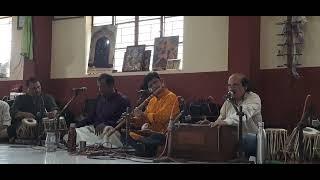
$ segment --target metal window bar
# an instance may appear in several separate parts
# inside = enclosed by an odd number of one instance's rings
[[[2,67],[1,66],[0,78],[5,78],[10,76],[10,66],[11,54],[12,40],[11,36],[12,32],[12,16],[5,16],[0,18],[0,37],[4,37],[8,39],[6,39],[2,38],[2,40],[0,44],[0,63]]]
[[[277,44],[277,46],[288,46],[290,44],[286,43],[280,43],[282,44]],[[305,43],[298,42],[293,44],[297,45],[303,45]]]
[[[286,56],[290,55],[297,56],[301,56],[303,54],[299,53],[296,53],[298,54],[277,54],[277,56]]]
[[[139,16],[135,16],[135,30],[134,28],[135,32],[134,45],[137,46],[138,45],[138,41],[139,29]]]
[[[275,34],[278,36],[286,36],[290,34],[288,33],[292,33],[287,31],[283,33]],[[304,32],[291,32],[295,34],[300,34]]]
[[[276,25],[283,25],[288,23],[288,21],[286,21],[282,22],[276,23]],[[298,24],[302,23],[302,21],[292,21],[291,24]]]
[[[155,20],[159,20],[160,22],[160,36],[158,36],[163,38],[166,27],[165,28],[166,20],[167,19],[169,19],[173,17],[179,17],[177,16],[162,16],[154,18],[146,19],[139,19],[139,16],[135,16],[135,20],[134,21],[130,21],[122,22],[117,23],[116,18],[116,16],[112,16],[112,24],[115,25],[121,25],[125,24],[134,23],[134,33],[132,34],[133,33],[122,35],[121,33],[121,39],[119,40],[117,40],[117,44],[118,48],[116,46],[115,51],[123,50],[121,51],[126,50],[126,47],[120,47],[118,46],[122,44],[127,44],[127,42],[123,43],[122,41],[123,37],[127,36],[134,35],[134,40],[133,44],[136,45],[146,45],[146,48],[154,47],[154,44],[150,45],[151,44],[144,44],[143,42],[139,42],[139,23],[141,22]],[[181,37],[178,45],[183,45],[183,40],[181,40],[182,37],[183,39],[183,34]],[[184,28],[172,28],[171,31],[182,29]],[[124,57],[119,57],[114,59],[116,60],[116,59],[121,60],[123,60]],[[99,26],[95,24],[94,25],[94,20],[92,20],[92,26]],[[150,63],[150,67],[152,64],[152,58],[151,56]],[[179,54],[183,53],[181,52],[177,53]],[[122,64],[123,62],[121,63],[116,63],[118,64]],[[94,16],[91,17],[94,18]],[[105,25],[107,24],[102,24]],[[153,54],[153,49],[152,52]]]
[[[0,16],[0,19],[4,19],[12,17],[13,16]]]

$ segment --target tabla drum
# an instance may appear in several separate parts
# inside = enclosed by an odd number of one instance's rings
[[[50,119],[47,117],[46,117],[42,119],[43,130],[46,134],[46,132],[51,132],[56,131],[57,127],[57,120],[55,119]]]
[[[17,128],[16,132],[17,134],[17,138],[22,139],[33,139],[37,137],[37,126],[38,124],[36,120],[32,118],[24,118],[23,120],[22,118],[21,125]]]
[[[50,119],[47,117],[43,118],[42,121],[43,136],[45,137],[47,132],[54,132],[58,133],[57,135],[57,139],[60,139],[60,136],[64,136],[67,132],[68,130],[66,122],[64,117],[60,116],[58,120],[54,118],[55,119]]]
[[[61,116],[60,118],[59,116],[59,119],[58,130],[63,131],[67,131],[68,130],[65,118]]]
[[[285,143],[287,139],[287,131],[286,129],[274,128],[267,128],[265,129],[267,141],[266,146],[267,144],[266,155],[266,159],[269,160],[280,160],[283,158],[284,158],[283,152],[284,146],[285,148]]]
[[[303,153],[304,151],[303,159],[307,161],[311,161],[316,158],[317,155],[318,157],[319,143],[319,139],[320,133],[319,131],[315,129],[310,127],[307,127],[303,129]],[[298,158],[298,143],[296,143],[295,146],[295,153]]]
[[[304,139],[303,137],[304,143],[304,159],[307,160],[311,161],[318,157],[319,155],[319,140],[320,134],[305,134],[304,132]]]
[[[319,131],[315,129],[310,127],[307,127],[303,129],[303,133],[302,144],[303,142],[302,150],[303,154],[301,158],[304,161],[312,161],[316,159],[319,160],[320,138],[320,133]],[[285,151],[286,159],[284,160],[290,162],[294,162],[299,159],[300,159],[299,148],[299,138],[300,134],[297,128],[295,128],[292,133],[287,144]]]
[[[50,118],[46,117],[42,119],[43,128],[44,132],[50,132],[58,130],[61,131],[67,130],[67,127],[66,122],[64,117],[59,117],[58,121],[54,118],[52,119],[48,119]],[[59,121],[59,123],[57,122]]]

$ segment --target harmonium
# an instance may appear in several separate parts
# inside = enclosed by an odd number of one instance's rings
[[[236,154],[238,145],[238,128],[235,126],[227,126],[213,127],[213,128],[208,125],[191,124],[183,123],[175,124],[171,136],[171,142],[170,146],[171,150],[171,157],[176,158],[197,161],[219,162],[223,162],[231,160],[236,158]]]

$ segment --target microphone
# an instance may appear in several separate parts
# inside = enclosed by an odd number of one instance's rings
[[[181,116],[181,121],[182,121],[186,122],[191,121],[191,115],[187,115],[186,108],[185,99],[181,96],[178,97],[180,111],[182,118]]]
[[[82,87],[78,88],[73,88],[72,91],[86,91],[87,89],[87,87]]]
[[[225,96],[225,99],[229,101],[234,99],[234,95],[235,93],[231,90],[229,90]]]
[[[145,90],[143,89],[140,90],[136,92],[140,94],[141,93],[149,93],[151,91],[148,89]]]
[[[189,114],[188,114],[186,105],[185,100],[182,96],[179,96],[178,99],[180,106],[179,104],[180,112],[182,117],[181,122],[187,122],[187,123],[192,121],[192,116]]]
[[[180,111],[184,111],[185,109],[185,101],[183,97],[182,96],[178,96],[179,107]]]

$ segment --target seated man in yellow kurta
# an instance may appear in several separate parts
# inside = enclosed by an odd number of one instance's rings
[[[147,84],[150,91],[154,96],[150,100],[144,112],[137,108],[134,111],[134,117],[132,120],[133,125],[137,127],[141,127],[141,133],[130,132],[127,140],[128,144],[132,146],[136,151],[137,155],[148,156],[155,156],[157,149],[159,145],[164,145],[166,137],[165,135],[168,125],[170,119],[174,119],[179,113],[179,105],[177,97],[174,93],[170,91],[165,87],[163,82],[161,82],[159,74],[155,72],[150,72],[144,79],[144,83]],[[126,139],[124,135],[122,139],[125,145]]]

